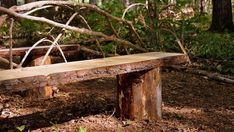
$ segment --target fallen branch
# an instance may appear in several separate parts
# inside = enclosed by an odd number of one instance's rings
[[[13,58],[12,54],[13,42],[13,38],[12,40],[13,36],[12,34],[14,34],[12,32],[13,28],[14,20],[12,17],[11,20],[9,32],[10,39],[9,42],[10,47],[9,50],[9,56],[10,60],[9,58],[10,62],[10,69],[13,69]]]
[[[23,13],[26,15],[28,15],[38,11],[44,9],[52,7],[51,5],[47,5],[49,6],[44,6],[37,8],[34,9],[29,11],[30,12]]]
[[[234,84],[234,80],[233,79],[229,79],[233,77],[228,77],[225,75],[220,74],[218,73],[214,73],[208,72],[204,70],[202,70],[191,68],[179,66],[166,66],[175,70],[182,71],[189,73],[200,75],[205,76],[209,78],[214,80],[223,82],[227,83]]]
[[[129,5],[124,11],[123,16],[122,14],[122,19],[124,19],[127,12],[132,8],[136,6],[142,6],[146,7],[146,4],[140,3],[136,3]]]
[[[8,65],[10,65],[10,64],[9,60],[6,59],[2,57],[0,57],[0,62],[2,62]],[[12,63],[13,67],[17,67],[19,65],[13,62]]]
[[[58,41],[61,37],[63,35],[63,31],[65,30],[63,27],[62,31],[55,39],[48,50],[41,62],[40,65],[43,65],[45,61],[52,49],[55,44],[59,42]],[[69,25],[72,20],[74,19],[77,14],[78,13],[74,13],[69,19],[66,23],[66,25]],[[67,63],[67,61],[62,51],[62,55],[66,63]]]
[[[105,54],[101,47],[100,42],[99,43],[98,39],[95,38],[97,48],[100,50],[104,58],[105,58]],[[79,15],[79,19],[80,17],[81,19],[87,27],[88,29],[92,31],[92,30],[88,23],[83,16]]]
[[[39,17],[31,16],[23,14],[16,13],[16,12],[6,8],[2,7],[0,7],[0,11],[12,16],[19,18],[29,19],[30,20],[46,23],[53,26],[62,28],[73,31],[79,33],[94,36],[102,37],[106,39],[107,40],[114,41],[132,48],[140,51],[147,52],[147,50],[131,43],[131,42],[117,38],[114,36],[109,36],[101,32],[90,31],[90,30],[83,28],[79,28],[67,25],[50,20],[43,17]],[[39,1],[42,2],[52,2],[50,1]],[[105,12],[98,8],[99,10],[97,11]],[[112,16],[112,17],[117,18],[117,17]],[[61,1],[59,2],[63,2],[65,1]],[[91,6],[92,7],[90,4],[89,7]],[[37,3],[36,1],[35,3]],[[96,7],[95,5],[94,7]],[[120,19],[119,17],[118,19]],[[73,4],[74,6],[74,3]]]
[[[174,34],[174,32],[170,30],[165,28],[162,28],[160,29],[168,32],[172,34],[176,39],[175,41],[177,42],[180,47],[180,48],[185,55],[187,56],[189,64],[191,64],[191,60],[189,58],[188,54],[185,49],[182,43],[178,37],[177,36],[175,32]]]

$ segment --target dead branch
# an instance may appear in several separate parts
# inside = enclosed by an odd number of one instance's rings
[[[119,34],[117,32],[110,21],[108,17],[106,17],[107,22],[110,28],[113,32],[116,37],[120,38]]]
[[[136,6],[144,6],[145,8],[146,4],[140,3],[135,3],[130,5],[124,10],[123,16],[122,14],[122,19],[124,19],[127,12],[132,8]]]
[[[174,34],[174,32],[170,30],[165,28],[162,28],[160,29],[168,32],[172,34],[176,39],[175,41],[177,42],[183,52],[188,58],[189,65],[190,63],[191,65],[191,60],[189,58],[188,54],[185,49],[179,38],[177,36],[175,32]]]
[[[10,69],[13,69],[13,58],[12,54],[13,42],[13,38],[12,40],[13,36],[12,38],[13,34],[12,36],[13,33],[12,32],[13,28],[14,20],[12,17],[11,20],[9,32],[10,39],[9,42],[10,47],[9,50],[9,56],[10,60],[9,58],[10,62]]]
[[[44,57],[43,60],[42,60],[40,65],[43,65],[45,61],[52,49],[55,44],[59,42],[58,41],[61,37],[63,35],[63,31],[66,29],[63,28],[61,33],[59,34],[51,45]],[[71,24],[70,23],[75,17],[78,13],[74,13],[69,19],[66,24],[67,25]],[[63,53],[62,51],[62,55],[65,59],[64,59],[67,64],[67,61]]]
[[[44,6],[37,8],[36,8],[25,13],[23,14],[27,15],[31,14],[40,10],[52,7],[51,5],[47,5],[49,6]]]
[[[0,62],[2,62],[6,64],[10,65],[10,62],[6,59],[2,57],[0,57]],[[19,66],[17,65],[19,64],[17,64],[13,62],[12,61],[12,65],[15,67]]]
[[[147,52],[147,50],[131,43],[131,42],[121,39],[117,38],[114,36],[109,36],[103,33],[99,32],[91,31],[87,29],[83,28],[79,28],[63,24],[47,19],[43,17],[39,17],[31,16],[23,14],[16,13],[16,12],[6,8],[2,7],[0,7],[0,11],[1,11],[7,14],[15,17],[27,19],[35,21],[43,22],[53,26],[62,28],[73,31],[79,33],[93,36],[97,36],[105,38],[106,40],[118,42],[119,43],[140,51]],[[96,6],[93,6],[88,4],[90,8],[91,7],[95,7],[94,9],[96,9],[96,8]],[[100,10],[97,11],[104,12],[101,9],[97,8],[98,9]],[[42,2],[52,2],[50,1],[39,1]],[[117,17],[112,16],[112,17],[117,18]],[[65,2],[63,1],[58,1],[61,2]],[[107,13],[105,12],[106,14],[109,14]],[[54,2],[56,2],[55,0]],[[85,5],[87,5],[86,3]],[[120,19],[119,17],[118,19]]]
[[[105,58],[105,54],[101,47],[100,42],[99,43],[98,39],[95,38],[97,48],[100,50],[104,58]],[[92,31],[92,30],[88,23],[83,16],[79,15],[79,19],[80,17],[81,19],[87,27],[88,29]]]
[[[99,8],[98,6],[90,4],[82,3],[76,3],[65,1],[37,1],[39,2],[35,2],[27,4],[21,6],[17,6],[15,9],[15,11],[22,11],[29,10],[36,7],[40,7],[45,5],[49,5],[64,6],[64,5],[73,6],[85,7],[94,11],[95,11],[100,14],[104,16],[112,19],[117,21],[128,25],[135,35],[139,42],[140,42],[141,46],[145,44],[144,43],[141,39],[139,35],[136,31],[131,21],[130,21],[120,18],[114,16]]]
[[[106,17],[107,22],[110,28],[113,32],[116,37],[119,38],[120,38],[119,34],[115,29],[110,21],[108,17]],[[123,47],[124,49],[127,54],[129,54],[129,53],[126,47],[124,45]],[[116,52],[116,47],[115,49],[115,54]],[[120,29],[119,28],[119,30],[120,30]]]
[[[177,66],[173,65],[175,66],[167,66],[167,67],[175,69],[173,70],[183,71],[189,73],[200,75],[205,76],[209,78],[214,80],[223,82],[227,83],[234,84],[234,80],[230,79],[233,77],[228,77],[225,75],[220,74],[218,73],[214,73],[208,72],[204,70],[202,70],[191,68],[181,66]]]

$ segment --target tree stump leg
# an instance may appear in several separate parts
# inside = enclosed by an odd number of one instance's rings
[[[45,87],[41,87],[38,89],[39,93],[39,97],[45,98],[49,98],[53,96],[53,86],[43,86]]]
[[[121,118],[125,118],[133,120],[153,120],[160,119],[162,115],[162,92],[161,83],[160,72],[160,68],[156,68],[150,70],[131,73],[124,74],[120,75],[117,76],[117,103],[118,101],[117,111],[119,115]]]
[[[41,85],[43,86],[39,87],[37,91],[39,93],[37,93],[39,97],[46,98],[52,97],[53,95],[53,89],[52,91],[53,86],[45,86]],[[31,62],[31,66],[38,66],[40,65],[42,60],[43,60],[44,56],[42,56],[36,55],[38,56],[33,56],[33,61]],[[45,61],[43,65],[47,65],[52,64],[51,61],[51,56],[48,56]]]

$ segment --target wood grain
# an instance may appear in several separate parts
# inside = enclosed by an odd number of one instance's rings
[[[162,92],[161,83],[160,72],[160,68],[156,68],[154,69],[137,72],[118,75],[117,78],[117,103],[118,101],[117,111],[120,117],[125,119],[125,118],[133,120],[153,120],[160,119],[162,115],[161,108],[162,101],[161,90]]]
[[[146,70],[166,65],[185,63],[187,61],[187,57],[184,54],[176,53],[150,52],[146,53],[130,55],[121,56],[98,59],[89,60],[64,63],[49,65],[30,67],[20,69],[8,70],[0,71],[0,85],[7,87],[11,89],[15,87],[20,84],[24,84],[26,86],[33,84],[33,86],[43,87],[46,86],[68,83],[97,78],[111,76],[121,74]]]

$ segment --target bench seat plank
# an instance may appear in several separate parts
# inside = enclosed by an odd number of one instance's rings
[[[169,64],[177,64],[186,62],[186,57],[184,54],[176,53],[151,52],[150,52],[149,53],[137,54],[121,56],[104,58],[100,59],[94,59],[90,60],[78,61],[66,63],[55,64],[49,65],[30,67],[28,67],[20,69],[8,70],[0,71],[0,81],[16,79],[20,79],[24,78],[41,76],[45,76],[45,77],[58,75],[65,74],[71,72],[81,71],[88,70],[92,70],[97,69],[95,70],[106,68],[106,69],[111,68],[116,71],[111,72],[114,75],[120,74],[142,70],[146,70],[151,68]],[[152,64],[153,65],[148,65],[148,64]],[[120,70],[123,69],[124,71]]]

